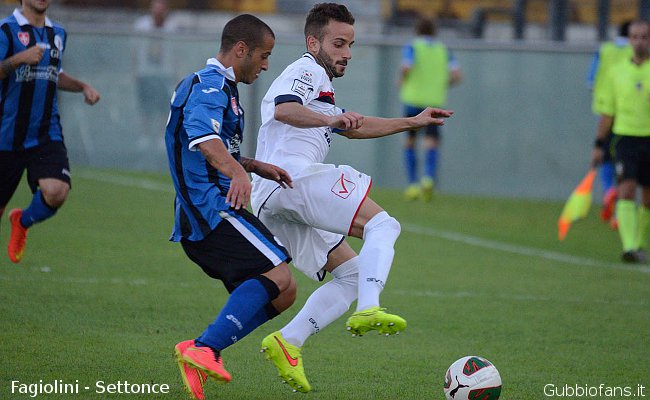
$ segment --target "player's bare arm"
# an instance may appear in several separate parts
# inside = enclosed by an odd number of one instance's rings
[[[293,188],[292,180],[289,174],[283,169],[275,165],[252,159],[243,157],[241,157],[240,162],[243,167],[248,172],[254,173],[266,179],[272,180],[279,183],[282,188],[286,188],[288,187]]]
[[[43,57],[44,49],[38,46],[33,46],[23,51],[15,54],[0,62],[0,79],[4,79],[12,73],[15,69],[24,64],[33,65],[38,64]]]
[[[65,91],[76,92],[83,92],[86,104],[92,105],[96,104],[100,99],[100,94],[90,85],[74,78],[65,72],[60,72],[58,82],[57,88]]]
[[[360,114],[352,112],[347,112],[339,115],[333,116],[326,115],[312,111],[300,104],[295,102],[281,103],[275,107],[275,119],[279,121],[298,128],[310,128],[327,126],[342,130],[358,129],[363,124],[364,116]]]
[[[226,176],[231,179],[230,188],[226,196],[226,203],[237,210],[241,208],[246,208],[249,201],[252,188],[250,179],[244,167],[230,154],[221,140],[213,139],[200,143],[198,146],[202,154],[211,165]]]
[[[444,125],[445,119],[453,116],[453,111],[429,107],[414,117],[404,118],[388,118],[372,117],[366,116],[362,125],[357,129],[340,132],[341,135],[351,139],[368,139],[381,137],[408,130],[418,129],[425,126],[432,125]]]
[[[592,151],[591,164],[594,167],[599,165],[603,162],[605,147],[604,149],[604,144],[610,134],[613,123],[614,117],[602,114],[600,117],[599,122],[597,128],[597,133],[594,147]]]

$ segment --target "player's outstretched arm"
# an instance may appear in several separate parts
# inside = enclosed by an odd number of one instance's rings
[[[352,112],[347,112],[339,115],[331,116],[315,112],[300,104],[295,102],[282,103],[276,106],[274,116],[276,120],[298,128],[311,128],[328,126],[336,129],[343,130],[357,129],[363,124],[364,116],[360,114]]]
[[[359,128],[340,132],[341,135],[351,139],[367,139],[387,136],[392,134],[409,130],[415,130],[428,125],[444,125],[444,120],[452,116],[454,111],[428,107],[419,114],[413,117],[405,118],[395,118],[365,117],[362,124]]]

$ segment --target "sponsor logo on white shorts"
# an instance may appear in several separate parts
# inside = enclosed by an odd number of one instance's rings
[[[356,188],[356,184],[353,182],[345,178],[343,172],[340,177],[334,184],[331,189],[332,193],[341,198],[346,199],[349,197]]]

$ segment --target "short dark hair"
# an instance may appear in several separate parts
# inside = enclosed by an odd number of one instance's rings
[[[268,35],[275,38],[273,31],[268,25],[258,18],[249,14],[242,14],[232,19],[224,26],[221,38],[220,52],[226,52],[232,49],[235,44],[240,41],[244,42],[248,46],[250,51],[255,49],[262,45],[264,37]]]
[[[433,20],[428,18],[420,18],[417,23],[416,28],[416,35],[433,36],[436,34],[436,26]]]
[[[633,21],[631,20],[626,20],[619,26],[619,30],[618,33],[620,37],[629,37],[629,27]]]
[[[307,16],[304,31],[305,37],[312,36],[316,37],[320,42],[324,35],[324,27],[332,20],[339,22],[345,23],[350,25],[354,25],[355,19],[347,8],[343,4],[329,3],[320,3],[315,5],[310,11]]]

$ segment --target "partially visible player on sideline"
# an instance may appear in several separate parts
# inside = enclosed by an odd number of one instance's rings
[[[629,44],[628,37],[629,26],[631,21],[625,21],[619,28],[618,36],[614,40],[603,43],[593,58],[587,78],[588,85],[592,90],[592,112],[599,117],[602,112],[603,98],[603,82],[610,68],[617,63],[633,56],[633,50]],[[614,228],[618,227],[614,211],[617,195],[614,166],[610,149],[612,136],[611,132],[601,141],[597,141],[594,145],[603,149],[603,159],[600,166],[599,175],[603,192],[603,205],[600,215],[603,221],[610,224]]]
[[[223,29],[219,54],[208,60],[205,68],[188,76],[179,83],[173,96],[165,138],[169,166],[175,190],[175,224],[170,240],[180,243],[187,256],[209,276],[222,281],[230,296],[214,321],[196,339],[179,342],[174,349],[186,389],[195,399],[204,399],[203,384],[207,375],[221,382],[230,382],[231,376],[223,366],[221,352],[244,337],[253,330],[289,307],[295,299],[296,287],[287,264],[290,259],[285,249],[277,243],[260,221],[246,210],[251,191],[251,182],[246,172],[253,172],[282,186],[291,186],[291,179],[285,171],[275,166],[240,156],[240,145],[244,129],[244,113],[239,98],[237,83],[252,84],[266,69],[275,41],[273,31],[263,22],[253,15],[244,14],[231,19]]]
[[[11,233],[8,244],[8,254],[11,261],[17,264],[23,258],[28,230],[32,225],[52,217],[63,204],[69,194],[71,178],[67,152],[64,144],[57,102],[57,90],[83,92],[86,103],[93,105],[99,101],[100,95],[93,87],[72,77],[63,71],[61,65],[67,37],[65,30],[46,16],[50,0],[22,0],[20,9],[15,9],[13,14],[0,22],[0,58],[0,78],[2,86],[0,97],[0,217],[19,185],[23,172],[27,169],[27,179],[33,195],[31,203],[24,209],[14,209],[9,212]]]
[[[648,243],[650,232],[650,21],[634,21],[629,28],[629,40],[634,55],[611,67],[604,82],[602,101],[602,112],[597,131],[596,143],[604,141],[611,130],[614,134],[613,141],[615,163],[618,181],[618,199],[615,210],[618,221],[618,230],[623,249],[622,260],[631,263],[644,263],[647,259],[644,248]],[[597,145],[592,152],[592,164],[597,165],[602,162],[604,149]],[[637,185],[641,187],[641,204],[638,208],[636,203]]]
[[[358,298],[357,309],[347,321],[347,329],[357,336],[372,330],[385,334],[394,334],[406,328],[406,321],[397,315],[389,314],[380,306],[379,297],[388,277],[394,254],[394,244],[400,233],[400,224],[368,196],[372,178],[346,165],[336,166],[322,163],[328,153],[333,133],[352,139],[370,139],[430,125],[441,125],[453,112],[428,107],[416,116],[408,118],[379,118],[343,111],[336,106],[332,79],[343,76],[351,56],[351,47],[354,43],[354,18],[344,5],[327,3],[315,5],[306,17],[305,32],[307,52],[284,70],[272,84],[262,101],[262,125],[259,131],[256,158],[280,166],[290,173],[294,181],[294,190],[284,191],[277,183],[254,176],[251,203],[255,213],[289,251],[297,268],[311,278],[321,282],[328,271],[334,277],[314,292],[300,311],[284,328],[267,336],[262,343],[262,349],[273,362],[280,374],[296,391],[309,392],[311,387],[305,376],[300,349],[308,337],[324,328],[347,312],[352,302]],[[358,256],[345,240],[346,235],[362,238],[364,243]]]
[[[462,79],[462,73],[457,59],[444,43],[436,39],[436,25],[431,19],[422,18],[416,26],[416,38],[403,48],[402,63],[400,74],[400,98],[404,107],[404,115],[409,118],[420,113],[428,106],[446,107],[447,97],[449,87],[460,83]],[[425,129],[426,134],[424,138],[425,155],[424,176],[418,181],[418,167],[416,147],[418,129],[408,130],[404,145],[404,159],[407,175],[408,185],[404,195],[407,200],[415,200],[419,198],[429,202],[432,198],[433,190],[437,176],[437,169],[441,137],[439,125],[428,125]]]

